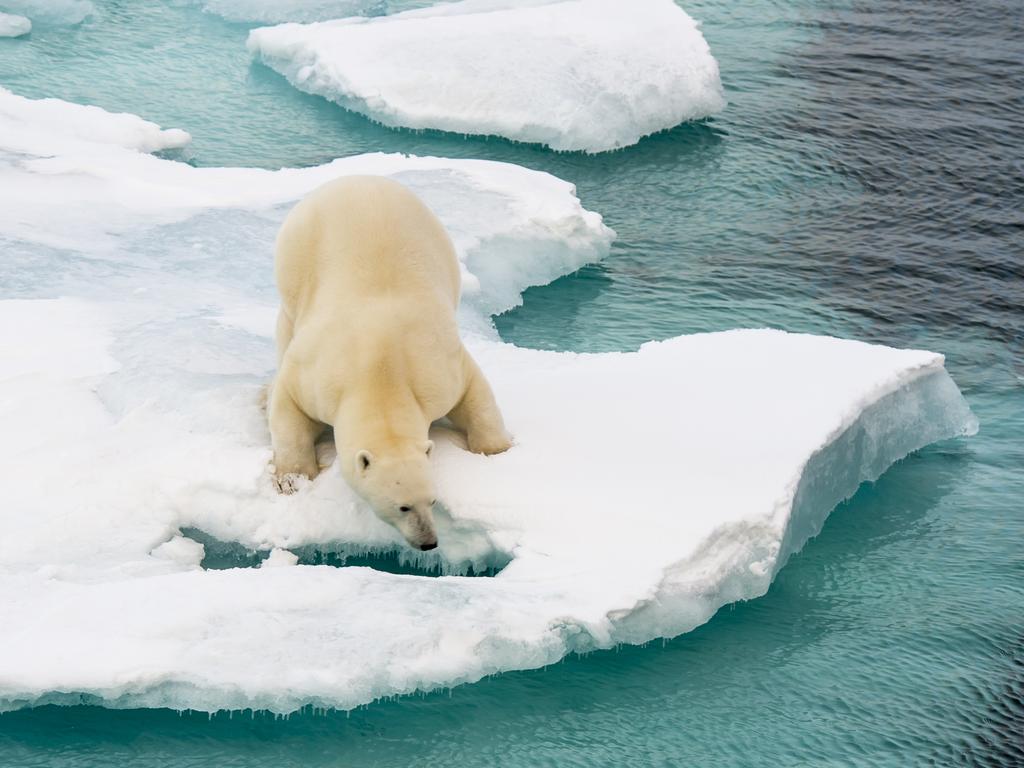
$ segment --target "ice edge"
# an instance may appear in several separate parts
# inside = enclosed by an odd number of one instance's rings
[[[638,644],[684,634],[709,621],[720,608],[733,603],[762,597],[789,558],[820,532],[829,515],[840,504],[853,496],[864,482],[874,482],[894,464],[926,446],[950,438],[974,435],[980,424],[945,367],[943,355],[935,354],[933,360],[906,371],[854,408],[820,448],[808,456],[785,496],[777,500],[773,514],[752,528],[749,521],[723,526],[712,533],[694,555],[669,567],[651,597],[631,609],[609,613],[614,628],[610,636],[612,643]],[[700,574],[710,567],[722,568],[724,560],[729,573],[711,592],[701,590]],[[756,539],[772,539],[756,532],[782,529],[776,546],[757,546]]]

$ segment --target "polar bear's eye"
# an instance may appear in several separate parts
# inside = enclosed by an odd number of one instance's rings
[[[412,509],[408,506],[404,506],[404,505],[399,508],[401,512],[410,512],[411,510]]]

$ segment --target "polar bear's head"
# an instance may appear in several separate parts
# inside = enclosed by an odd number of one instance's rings
[[[435,491],[429,461],[433,443],[429,441],[405,441],[401,444],[392,443],[373,450],[366,448],[358,450],[351,459],[351,483],[359,494],[370,503],[378,517],[395,527],[414,548],[425,551],[437,547],[437,536],[433,518]]]

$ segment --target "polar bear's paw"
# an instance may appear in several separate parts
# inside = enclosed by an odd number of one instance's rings
[[[512,445],[512,441],[508,435],[503,432],[483,433],[469,433],[467,441],[470,452],[488,455],[492,455],[502,453],[508,450]]]

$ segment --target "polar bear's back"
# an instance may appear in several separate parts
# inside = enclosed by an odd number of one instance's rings
[[[435,303],[452,313],[458,303],[460,280],[458,264],[451,241],[440,222],[415,194],[393,179],[371,176],[341,177],[316,189],[291,210],[278,235],[275,262],[276,276],[284,307],[291,318],[297,321],[311,308],[319,304],[318,315],[329,305],[340,311],[360,311],[360,307],[375,301],[400,302],[407,299],[421,306]]]

